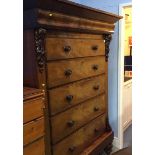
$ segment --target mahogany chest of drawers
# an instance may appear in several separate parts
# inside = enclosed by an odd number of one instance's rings
[[[24,85],[39,88],[45,93],[45,133],[46,155],[97,155],[103,152],[103,150],[110,154],[113,138],[113,133],[110,127],[108,119],[108,60],[109,46],[114,27],[114,23],[122,17],[105,12],[93,9],[62,0],[41,0],[35,1],[25,0],[24,3]]]
[[[26,87],[24,87],[23,96],[24,94],[23,111],[23,146],[24,144],[23,153],[25,155],[45,155],[45,151],[44,134],[45,136],[44,129],[44,122],[43,107],[44,109],[43,95],[42,91],[37,89]]]

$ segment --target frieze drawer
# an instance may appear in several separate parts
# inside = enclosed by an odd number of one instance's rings
[[[56,38],[51,36],[46,38],[46,44],[47,60],[53,60],[64,59],[80,57],[95,56],[101,55],[105,55],[105,48],[104,41],[100,39],[94,39],[76,38],[67,38],[67,34],[65,38]],[[69,34],[68,37],[70,37]],[[84,35],[83,37],[85,37]]]

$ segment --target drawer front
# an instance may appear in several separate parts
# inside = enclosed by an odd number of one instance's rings
[[[25,146],[23,150],[23,155],[45,155],[45,147],[44,138],[42,138],[30,144]]]
[[[106,119],[105,115],[103,115],[92,121],[92,122],[81,128],[77,131],[68,137],[57,144],[53,146],[53,155],[71,155],[69,154],[79,155],[83,150],[84,149],[89,146],[92,142],[102,134],[104,133],[105,129],[105,117]]]
[[[43,103],[42,98],[38,98],[30,100],[24,102],[23,109],[23,122],[25,123],[33,120],[37,118],[42,116],[43,114],[43,105],[44,107]]]
[[[53,144],[57,142],[66,136],[67,136],[71,133],[85,124],[89,121],[93,119],[106,111],[105,99],[105,95],[101,95],[101,96],[96,97],[80,104],[77,106],[68,110],[53,117],[51,119],[52,131],[51,129],[52,135],[52,140]]]
[[[44,135],[44,119],[43,117],[38,119],[37,119],[28,123],[24,124],[23,129],[23,133],[24,145],[25,145],[32,142],[41,137]]]
[[[50,107],[51,115],[53,115],[77,104],[86,100],[90,98],[98,95],[105,92],[105,76],[103,75],[95,77],[86,79],[76,82],[60,87],[50,90],[49,91],[49,95]]]
[[[63,84],[64,84],[78,80],[89,77],[97,75],[104,73],[106,69],[105,66],[106,65],[105,60],[103,56],[97,56],[99,57],[83,58],[76,59],[57,61],[53,61],[47,64],[48,76],[48,86],[49,88]]]
[[[105,44],[103,40],[87,39],[81,39],[63,38],[46,38],[46,44],[47,60],[51,60],[64,59],[70,58],[83,57],[90,56],[105,55]]]

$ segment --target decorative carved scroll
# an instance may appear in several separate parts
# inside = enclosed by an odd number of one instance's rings
[[[42,74],[44,68],[45,62],[45,52],[44,43],[44,39],[46,34],[46,30],[41,28],[40,28],[36,30],[35,33],[35,40],[36,52],[36,56],[37,62],[39,69],[39,70]]]
[[[109,48],[110,42],[112,38],[112,35],[110,34],[106,34],[104,35],[105,45],[105,60],[108,61],[109,53],[110,49]]]

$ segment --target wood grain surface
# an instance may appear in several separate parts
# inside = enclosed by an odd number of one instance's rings
[[[24,145],[25,145],[32,142],[41,137],[44,136],[45,132],[44,131],[44,117],[40,117],[42,118],[39,118],[35,120],[28,123],[24,124],[23,129],[23,141]]]
[[[106,91],[105,86],[105,76],[104,74],[96,77],[93,77],[76,82],[60,87],[53,89],[49,90],[49,95],[50,111],[51,115],[54,115],[75,105],[88,99],[98,95],[105,92]]]
[[[68,110],[53,117],[51,117],[51,121],[52,131],[51,129],[52,135],[52,142],[55,143],[66,136],[67,136],[74,131],[87,123],[96,117],[104,113],[105,113],[106,107],[104,97],[104,95],[100,95],[102,96],[99,96],[84,102],[75,107]]]
[[[105,115],[103,115],[92,121],[92,122],[81,128],[76,132],[59,143],[53,146],[53,155],[71,155],[69,154],[79,155],[82,151],[83,150],[88,146],[102,134],[104,133],[105,127]]]
[[[73,59],[58,61],[52,61],[47,64],[48,82],[48,86],[49,88],[60,85],[65,84],[85,78],[101,74],[105,72],[105,66],[106,62],[105,61],[104,56],[98,56],[96,57],[91,57],[85,58]]]

